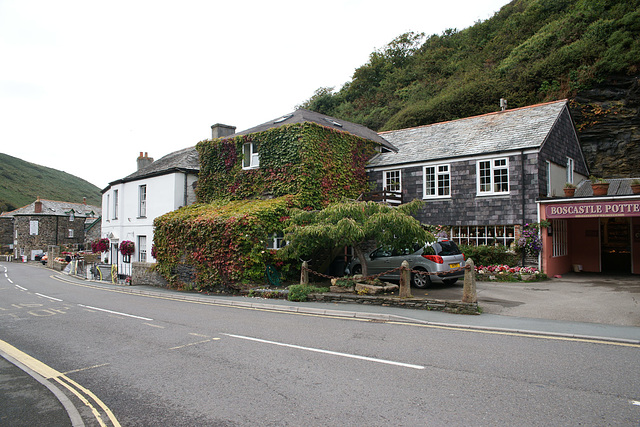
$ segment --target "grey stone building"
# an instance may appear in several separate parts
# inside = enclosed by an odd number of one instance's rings
[[[83,203],[74,203],[46,200],[42,200],[38,198],[35,202],[13,211],[5,213],[0,217],[0,223],[3,224],[2,230],[9,229],[7,224],[11,223],[13,254],[16,258],[25,256],[30,260],[34,258],[36,254],[46,252],[49,246],[56,246],[73,250],[81,250],[85,248],[87,231],[100,227],[101,208]]]
[[[398,148],[398,152],[383,152],[371,160],[368,166],[368,172],[372,187],[381,190],[401,192],[404,202],[416,199],[424,200],[427,206],[415,216],[424,224],[450,226],[450,237],[460,243],[476,245],[501,244],[508,246],[517,238],[524,224],[537,222],[537,203],[538,199],[562,195],[565,182],[577,183],[586,178],[588,172],[566,101],[562,100],[413,128],[382,132],[380,135]]]

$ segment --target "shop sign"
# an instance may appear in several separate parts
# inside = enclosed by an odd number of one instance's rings
[[[577,218],[600,217],[629,217],[640,216],[640,201],[619,201],[617,202],[599,202],[581,203],[561,204],[547,205],[545,210],[547,219],[556,218]]]

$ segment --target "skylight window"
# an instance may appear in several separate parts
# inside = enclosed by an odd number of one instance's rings
[[[293,114],[289,114],[284,116],[283,116],[277,119],[273,122],[275,124],[280,123],[285,121],[293,116]]]
[[[332,119],[328,118],[324,118],[325,120],[331,124],[339,127],[343,127],[344,126],[340,123]]]

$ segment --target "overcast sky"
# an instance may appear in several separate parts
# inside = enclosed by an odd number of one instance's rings
[[[67,172],[102,187],[135,171],[138,153],[145,152],[156,159],[210,137],[212,124],[219,123],[235,126],[241,131],[293,111],[320,87],[340,87],[351,78],[355,69],[367,62],[370,54],[406,31],[440,34],[447,28],[463,29],[492,16],[509,0],[326,0],[322,2],[290,1],[118,0],[0,0],[0,152],[25,160]]]

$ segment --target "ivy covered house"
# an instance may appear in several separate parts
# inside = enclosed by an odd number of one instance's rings
[[[159,271],[174,284],[199,287],[238,287],[244,282],[264,281],[265,266],[273,263],[285,271],[287,266],[274,255],[282,243],[282,233],[291,208],[319,209],[344,198],[355,198],[370,190],[365,165],[377,153],[398,151],[386,139],[366,127],[303,109],[294,112],[233,135],[202,141],[195,146],[201,163],[196,192],[199,203],[166,214],[155,220],[155,245]]]

